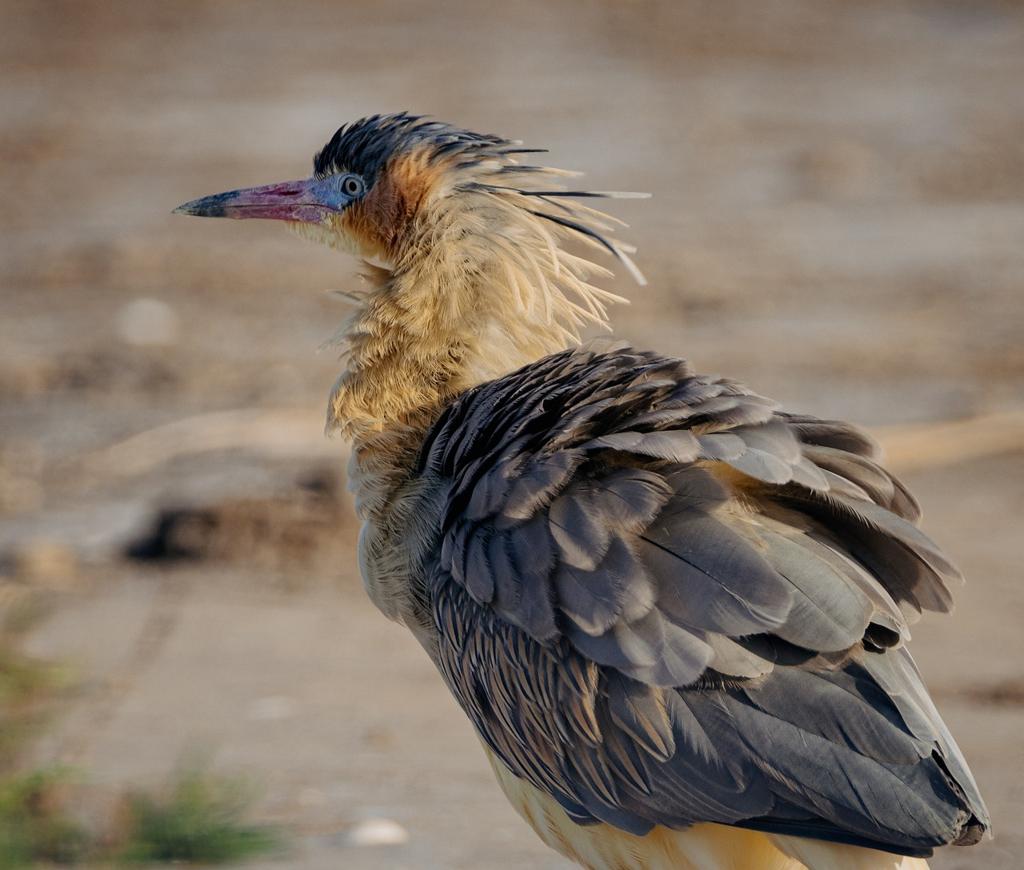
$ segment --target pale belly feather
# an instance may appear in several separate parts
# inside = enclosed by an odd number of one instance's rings
[[[589,870],[804,870],[928,870],[926,861],[863,848],[799,838],[780,836],[715,824],[699,824],[683,831],[657,826],[647,836],[637,837],[606,824],[580,825],[572,821],[553,798],[515,775],[485,747],[485,751],[505,796],[546,845]]]

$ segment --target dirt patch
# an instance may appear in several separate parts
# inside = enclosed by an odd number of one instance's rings
[[[249,566],[257,569],[290,572],[297,576],[325,570],[341,556],[351,552],[351,536],[358,530],[349,502],[342,496],[338,474],[324,470],[307,472],[289,494],[268,498],[241,498],[206,505],[166,506],[157,510],[149,527],[139,536],[126,543],[124,557],[146,563],[183,562],[204,560]]]

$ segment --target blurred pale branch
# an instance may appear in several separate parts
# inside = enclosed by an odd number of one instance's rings
[[[902,473],[940,467],[987,457],[1011,453],[1024,449],[1024,409],[1017,409],[960,420],[941,421],[877,428],[873,432],[883,446],[887,465]]]
[[[287,458],[340,458],[346,449],[339,443],[324,436],[323,416],[305,409],[281,408],[277,409],[249,409],[209,413],[186,418],[146,430],[84,457],[85,469],[93,473],[129,476],[141,474],[178,457],[220,450],[240,450]]]
[[[227,411],[198,415],[146,430],[85,457],[86,471],[126,477],[141,474],[179,457],[221,450],[240,450],[277,457],[339,460],[347,456],[347,445],[324,436],[321,416],[306,409],[278,408]],[[1018,451],[1024,446],[1024,409],[1016,409],[972,418],[880,427],[872,430],[882,445],[888,465],[900,472],[923,470]]]

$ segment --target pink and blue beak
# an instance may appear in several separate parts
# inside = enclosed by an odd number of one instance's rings
[[[265,219],[309,223],[322,223],[333,213],[340,213],[357,198],[342,192],[336,175],[323,179],[313,178],[225,192],[193,200],[175,208],[174,213],[206,217],[216,217],[240,219]]]

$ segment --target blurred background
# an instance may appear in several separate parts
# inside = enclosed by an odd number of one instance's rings
[[[0,9],[0,608],[0,868],[51,860],[241,860],[270,868],[566,868],[505,805],[468,725],[410,636],[376,614],[362,592],[353,551],[357,529],[343,484],[344,445],[322,438],[324,400],[338,370],[336,349],[322,350],[346,308],[324,290],[354,286],[354,261],[295,239],[275,224],[196,221],[169,214],[174,205],[207,193],[307,175],[312,155],[341,123],[374,112],[407,109],[550,148],[552,164],[585,171],[592,187],[654,191],[653,200],[616,203],[650,286],[615,285],[634,301],[615,313],[617,335],[740,379],[802,412],[846,418],[872,428],[925,506],[925,527],[967,571],[953,618],[927,617],[915,630],[914,652],[991,805],[997,839],[971,850],[945,850],[934,868],[1024,866],[1024,588],[1020,582],[1024,451],[1024,4],[1007,0],[960,2],[720,2],[241,2],[1,2]]]

